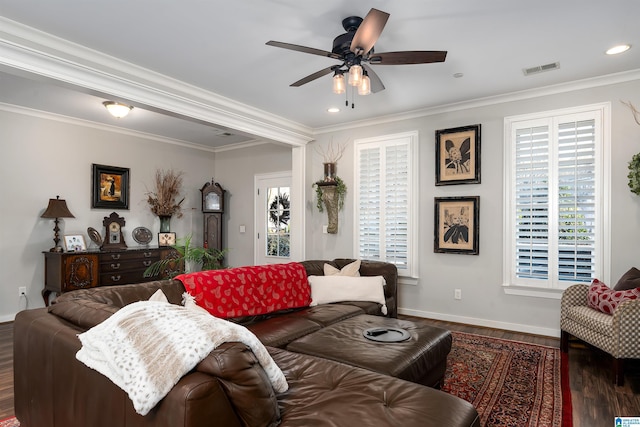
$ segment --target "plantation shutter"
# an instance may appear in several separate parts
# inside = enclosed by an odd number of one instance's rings
[[[515,230],[516,277],[521,278],[547,279],[549,271],[549,130],[547,126],[517,129],[516,133],[515,162]]]
[[[381,195],[381,151],[379,147],[360,150],[359,164],[358,211],[359,237],[358,252],[359,258],[370,260],[381,260],[381,220],[382,216]]]
[[[595,277],[597,212],[596,199],[596,124],[595,119],[573,120],[569,117],[544,120],[546,125],[537,120],[530,126],[524,123],[515,129],[514,168],[514,231],[515,283],[531,284],[531,280],[546,280],[555,288],[560,281],[589,282]]]
[[[409,153],[407,144],[387,146],[385,152],[386,165],[385,170],[385,207],[384,211],[385,225],[386,257],[386,261],[394,264],[399,268],[407,268],[408,258],[408,225],[409,187],[408,171]]]
[[[374,141],[362,140],[356,144],[356,164],[357,168],[356,197],[356,213],[357,223],[356,244],[357,256],[362,259],[384,261],[395,264],[402,276],[415,276],[413,261],[412,212],[413,176],[413,147],[418,134],[390,136],[386,138],[378,138]]]
[[[559,123],[558,137],[558,279],[585,282],[591,281],[595,274],[596,194],[595,156],[596,152],[594,120]]]

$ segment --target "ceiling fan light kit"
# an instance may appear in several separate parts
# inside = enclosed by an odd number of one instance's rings
[[[276,41],[268,41],[267,45],[331,58],[341,61],[341,65],[333,65],[316,72],[293,83],[289,86],[298,87],[315,80],[327,74],[334,73],[333,80],[333,93],[342,94],[346,92],[345,78],[344,73],[348,73],[347,83],[358,90],[358,95],[366,95],[384,90],[384,85],[370,65],[389,65],[420,64],[440,62],[445,62],[447,51],[404,51],[380,53],[374,53],[374,45],[382,32],[390,15],[385,12],[372,8],[364,19],[354,16],[343,19],[342,26],[347,32],[336,37],[333,42],[332,52],[314,48]]]

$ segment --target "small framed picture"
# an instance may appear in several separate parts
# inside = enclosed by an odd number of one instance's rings
[[[439,253],[449,253],[475,255],[479,255],[479,196],[471,197],[457,197],[435,198],[435,225],[434,252]]]
[[[129,209],[129,168],[92,164],[92,208],[105,209]]]
[[[64,238],[65,251],[70,252],[75,252],[86,251],[86,245],[85,240],[83,235],[80,234],[76,235],[65,235]]]
[[[436,131],[436,185],[469,184],[480,184],[480,150],[481,124],[467,126]]]
[[[174,232],[160,232],[162,233],[158,233],[158,246],[174,246],[176,243],[176,233]]]

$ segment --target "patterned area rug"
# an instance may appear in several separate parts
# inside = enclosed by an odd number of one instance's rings
[[[443,391],[453,394],[473,404],[479,413],[482,427],[571,427],[572,421],[570,390],[568,384],[568,370],[566,358],[562,358],[560,349],[458,332],[453,332],[453,346],[449,356]]]
[[[0,421],[0,427],[18,427],[21,425],[20,424],[15,417],[13,417],[3,420]]]

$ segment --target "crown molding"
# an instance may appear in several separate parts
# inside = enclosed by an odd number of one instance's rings
[[[294,146],[305,145],[312,140],[313,130],[300,124],[224,97],[119,59],[51,35],[0,16],[0,66],[10,68],[96,93],[118,98],[140,107],[194,119]]]
[[[493,105],[565,93],[573,91],[633,81],[640,80],[640,69],[606,75],[538,88],[514,92],[456,103],[448,104],[391,115],[382,116],[375,118],[318,128],[314,129],[315,135],[347,130],[361,127],[365,127],[440,114]]]

